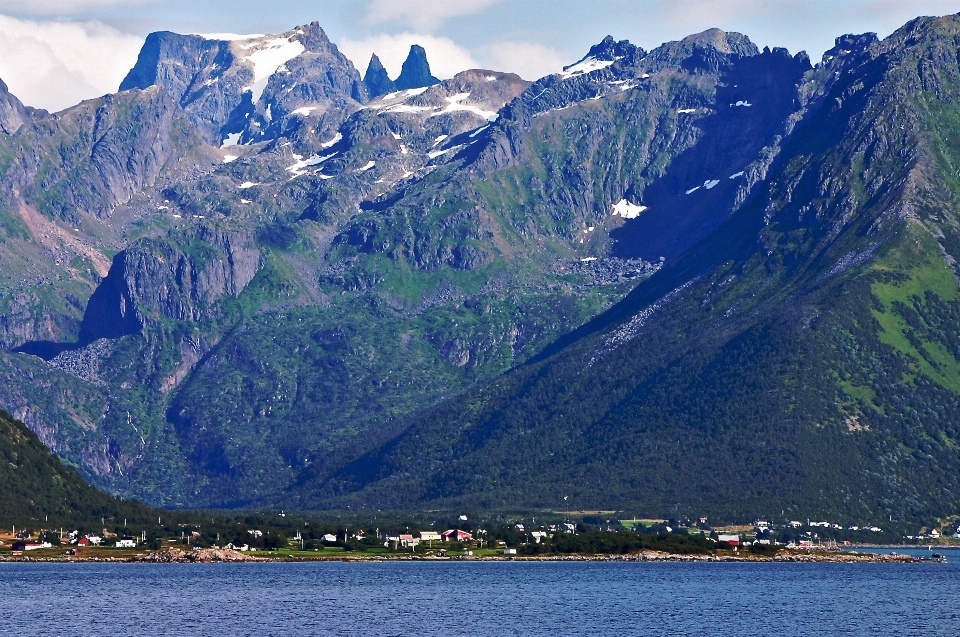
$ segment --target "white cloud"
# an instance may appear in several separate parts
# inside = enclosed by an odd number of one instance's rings
[[[336,44],[340,49],[354,64],[361,74],[365,72],[372,53],[376,53],[392,79],[396,79],[412,44],[419,44],[425,48],[432,75],[442,79],[447,79],[459,72],[480,66],[467,49],[457,44],[448,38],[414,33],[402,33],[395,35],[382,34],[362,40],[342,40]]]
[[[368,21],[378,23],[389,22],[398,20],[413,25],[419,29],[433,29],[448,18],[465,15],[472,15],[498,3],[503,0],[372,0],[366,15]]]
[[[560,72],[563,66],[571,64],[577,60],[570,60],[558,51],[552,48],[534,43],[496,42],[485,46],[487,65],[493,70],[511,72],[516,73],[525,79],[535,80],[550,74]]]
[[[0,76],[7,84],[11,92],[28,105],[55,111],[74,105],[82,100],[117,91],[121,80],[134,64],[143,42],[142,38],[123,33],[98,21],[75,22],[65,21],[38,21],[22,20],[0,15]]]

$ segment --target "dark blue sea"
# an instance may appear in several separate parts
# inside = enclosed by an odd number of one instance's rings
[[[0,564],[0,635],[252,635],[261,636],[324,635],[454,636],[459,635],[710,635],[743,637],[753,635],[915,635],[944,637],[960,635],[960,561],[952,550],[948,564],[860,564],[525,562],[285,563],[220,565],[138,564]]]

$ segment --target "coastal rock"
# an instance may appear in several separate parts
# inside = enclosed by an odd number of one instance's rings
[[[189,552],[176,548],[168,548],[163,550],[132,558],[131,561],[138,562],[171,563],[203,563],[226,562],[248,562],[263,561],[263,558],[254,557],[241,552],[229,549],[195,549]]]

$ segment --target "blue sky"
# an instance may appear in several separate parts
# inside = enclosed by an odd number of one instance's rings
[[[394,76],[410,43],[423,43],[436,75],[443,77],[472,66],[515,72],[533,80],[581,58],[588,48],[608,34],[648,48],[712,27],[745,33],[758,45],[783,46],[793,51],[806,50],[816,62],[838,34],[873,31],[884,37],[916,15],[940,15],[960,12],[960,0],[293,0],[268,2],[261,0],[0,0],[0,77],[28,104],[55,110],[114,90],[134,61],[143,37],[151,31],[168,30],[186,33],[276,33],[316,20],[363,72],[371,51],[376,51]]]

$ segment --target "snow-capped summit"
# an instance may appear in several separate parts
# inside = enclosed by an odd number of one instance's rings
[[[339,109],[367,101],[367,95],[359,74],[350,62],[329,39],[316,22],[281,34],[269,35],[242,35],[230,34],[182,35],[169,32],[152,33],[147,38],[136,63],[121,84],[120,91],[158,86],[174,95],[198,130],[217,145],[240,132],[240,142],[255,141],[269,136],[267,130],[282,127],[285,118],[295,110],[306,107]]]

